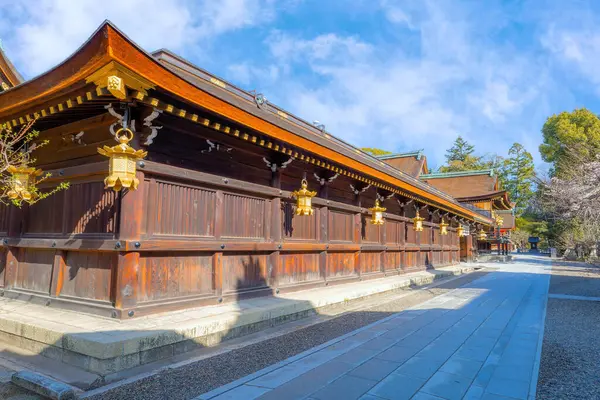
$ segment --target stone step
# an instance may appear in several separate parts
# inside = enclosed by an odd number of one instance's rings
[[[365,281],[241,301],[236,303],[185,310],[124,321],[120,321],[68,311],[53,309],[9,299],[0,299],[0,342],[71,365],[102,377],[145,364],[170,357],[203,347],[215,346],[225,340],[260,331],[283,323],[345,307],[363,299],[412,286],[422,286],[441,278],[458,275],[472,271],[475,266],[462,264],[454,266]]]

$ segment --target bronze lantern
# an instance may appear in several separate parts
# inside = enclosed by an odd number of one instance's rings
[[[136,150],[127,144],[133,139],[133,133],[130,129],[124,128],[120,128],[115,135],[120,144],[112,147],[106,146],[97,149],[99,153],[109,158],[109,176],[105,178],[104,182],[106,188],[112,188],[117,192],[124,188],[135,190],[139,184],[139,180],[136,177],[136,162],[146,157],[147,152],[142,150]]]
[[[313,215],[312,199],[317,193],[314,191],[309,191],[307,188],[308,184],[306,179],[302,179],[301,184],[301,189],[292,192],[292,195],[296,197],[297,201],[296,215],[301,215],[308,216]]]
[[[445,222],[443,218],[440,224],[440,234],[442,235],[446,235],[448,234],[448,230],[447,229],[449,225]]]
[[[386,208],[380,206],[379,200],[376,200],[375,203],[374,207],[368,209],[372,212],[372,217],[370,222],[374,225],[383,225],[384,223],[383,212],[385,212]]]
[[[414,222],[413,229],[418,232],[424,231],[423,230],[423,224],[424,218],[421,217],[417,214],[413,219],[413,224]]]
[[[496,214],[495,219],[496,224],[498,227],[502,227],[503,223],[503,219],[500,215]]]
[[[485,231],[481,228],[478,233],[477,236],[478,240],[485,240],[487,237],[487,235]]]
[[[459,237],[461,237],[465,236],[465,230],[463,226],[461,225],[463,224],[459,224],[459,225],[457,229],[457,233]]]
[[[18,167],[12,166],[8,166],[7,171],[11,174],[10,187],[7,193],[8,198],[12,200],[20,199],[20,200],[28,202],[34,200],[35,194],[36,177],[40,176],[44,172],[40,169],[36,169],[35,167],[29,167],[26,165]]]

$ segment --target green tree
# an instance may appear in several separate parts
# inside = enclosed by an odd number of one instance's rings
[[[551,175],[562,178],[568,178],[572,176],[573,170],[572,166],[594,160],[600,153],[600,120],[598,116],[585,108],[581,108],[570,112],[565,112],[549,117],[542,128],[543,142],[539,149],[543,160],[553,164]]]
[[[518,215],[522,214],[524,210],[528,207],[530,201],[534,195],[533,186],[533,182],[535,174],[533,159],[532,155],[519,143],[514,143],[509,150],[509,156],[504,165],[504,188],[509,192],[511,200],[516,203],[516,210]]]
[[[507,164],[508,160],[503,157],[496,154],[491,154],[485,156],[481,158],[479,168],[475,169],[493,169],[495,174],[497,175],[500,183],[500,187],[505,187],[506,182],[508,178],[507,168]]]
[[[363,147],[361,150],[374,156],[388,155],[393,153],[392,152],[385,150],[377,148],[373,148]]]
[[[470,144],[459,135],[451,148],[447,150],[445,155],[446,161],[448,165],[455,161],[459,161],[465,163],[474,152],[474,146]]]
[[[473,145],[469,143],[460,136],[459,135],[454,142],[452,147],[446,151],[446,165],[440,167],[439,172],[452,172],[474,170],[480,170],[486,168],[482,157],[476,156],[473,154],[475,150]]]
[[[32,156],[34,151],[46,145],[48,140],[37,141],[40,132],[31,129],[36,120],[32,120],[17,131],[13,130],[8,124],[0,124],[0,203],[7,205],[11,204],[20,207],[25,203],[32,204],[44,199],[57,192],[69,188],[69,182],[63,182],[49,191],[42,191],[38,186],[52,176],[50,173],[42,174],[42,170],[34,174],[36,160]],[[31,173],[22,173],[27,170]],[[28,175],[28,179],[23,177]]]

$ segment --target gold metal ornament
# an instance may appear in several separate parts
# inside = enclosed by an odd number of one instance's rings
[[[503,225],[503,219],[500,215],[496,214],[495,219],[496,224],[499,228],[500,227]]]
[[[447,229],[449,225],[445,222],[443,218],[440,224],[440,234],[442,235],[446,235],[448,234],[448,230]]]
[[[318,193],[314,191],[309,191],[307,188],[308,184],[306,179],[302,179],[301,184],[301,189],[292,192],[292,195],[296,197],[297,201],[296,215],[301,215],[308,216],[313,215],[312,198]]]
[[[481,228],[478,233],[477,238],[480,240],[485,240],[487,237],[487,235],[485,231]]]
[[[20,167],[8,166],[7,171],[12,175],[10,183],[10,189],[7,193],[7,196],[12,200],[20,199],[27,202],[34,200],[35,194],[36,177],[40,176],[44,172],[40,169],[36,169],[35,167],[29,167],[25,165]]]
[[[368,209],[372,212],[372,217],[370,222],[374,225],[383,225],[385,221],[384,222],[383,214],[386,210],[386,208],[380,206],[379,200],[376,200],[375,203],[374,207]]]
[[[424,218],[419,216],[418,213],[413,219],[413,224],[414,222],[413,229],[418,232],[424,231],[423,230],[423,224]]]
[[[465,236],[465,230],[463,226],[461,225],[459,225],[457,229],[457,233],[459,237],[461,237]]]
[[[135,190],[139,184],[139,180],[136,177],[136,162],[146,157],[147,152],[142,150],[136,150],[127,144],[134,138],[133,132],[129,129],[125,128],[120,128],[115,135],[120,144],[112,147],[106,146],[97,149],[99,153],[109,158],[109,176],[104,180],[105,188],[113,188],[114,191],[119,191],[124,188]]]

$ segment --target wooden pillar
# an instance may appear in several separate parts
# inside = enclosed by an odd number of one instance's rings
[[[470,233],[469,235],[465,236],[466,246],[466,258],[467,262],[471,262],[473,258],[473,237]]]
[[[4,287],[8,289],[15,287],[19,256],[19,248],[8,246],[6,252]],[[17,239],[22,236],[23,224],[24,223],[27,210],[27,205],[24,205],[22,209],[14,206],[10,206],[10,210],[8,228],[7,236],[11,239]]]
[[[406,220],[405,221],[406,215],[406,205],[401,203],[401,211],[400,215],[404,218],[401,224],[401,233],[400,231],[401,237],[400,243],[402,246],[402,250],[400,254],[400,266],[399,270],[401,271],[406,268],[406,247],[405,249],[406,244],[408,224]]]
[[[277,197],[272,200],[271,215],[271,219],[272,223],[270,229],[271,235],[271,239],[278,249],[279,249],[282,244],[282,205],[281,198]],[[280,269],[281,258],[279,250],[274,250],[269,256],[269,268],[270,272],[269,281],[269,285],[273,288],[277,289],[279,285],[278,278],[278,273]]]
[[[354,253],[354,266],[355,272],[360,279],[361,273],[360,256],[361,252],[360,247],[362,243],[363,229],[363,216],[361,211],[359,210],[354,216],[355,221],[354,225],[353,240],[354,243],[359,245],[359,249]],[[354,202],[357,207],[361,207],[361,198],[360,194],[356,194],[355,197]]]
[[[282,172],[280,168],[278,166],[275,172],[274,170],[272,173],[271,184],[271,186],[275,188],[280,188],[281,186],[281,178]]]
[[[319,242],[324,243],[328,243],[328,234],[329,212],[328,207],[325,206],[320,208],[318,217],[317,219],[318,223],[317,227],[318,231],[318,238]],[[328,261],[328,253],[327,248],[319,253],[319,268],[321,276],[326,284],[327,284],[329,274]]]
[[[435,243],[435,231],[433,213],[429,213],[429,221],[430,225],[429,229],[430,229],[429,235],[430,239],[430,247],[428,255],[428,258],[429,262],[425,264],[427,268],[432,267],[433,267],[433,246]]]
[[[125,249],[125,241],[141,241],[143,219],[146,214],[144,187],[145,184],[143,171],[138,170],[136,176],[140,183],[137,190],[121,190],[120,195],[119,236],[121,248]],[[115,308],[122,310],[130,310],[130,316],[133,316],[133,310],[137,305],[137,300],[139,289],[140,251],[123,251],[119,252],[116,275]]]
[[[223,259],[223,252],[214,252],[212,258],[213,286],[214,293],[218,302],[222,302],[223,284],[223,267],[222,263]],[[221,238],[223,229],[223,212],[224,194],[222,190],[217,190],[215,194],[215,215],[214,236],[217,241]]]

